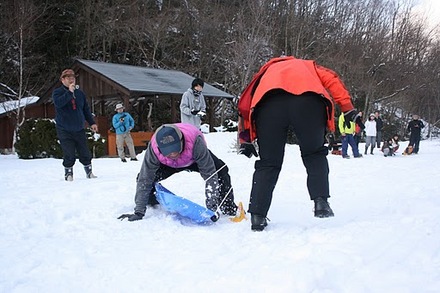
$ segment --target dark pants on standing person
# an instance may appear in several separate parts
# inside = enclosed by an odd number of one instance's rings
[[[354,137],[355,143],[358,149],[359,149],[359,144],[361,140],[361,134],[355,134]]]
[[[351,146],[354,157],[358,157],[360,156],[359,151],[354,138],[353,134],[347,134],[343,136],[341,136],[342,144],[342,156],[347,156],[348,154],[348,145],[350,145]]]
[[[326,120],[327,122],[325,99],[313,93],[308,93],[298,96],[281,91],[268,93],[255,108],[253,118],[255,122],[260,159],[255,164],[255,171],[253,177],[253,184],[250,198],[249,209],[250,214],[257,214],[265,217],[269,210],[271,203],[274,189],[282,167],[288,130],[292,129],[298,139],[302,160],[307,172],[307,186],[311,200],[320,197],[329,198],[329,184],[328,177],[329,169],[327,160],[328,148],[324,146],[325,139]]]
[[[222,169],[217,173],[220,199],[221,203],[227,194],[227,196],[220,208],[223,213],[229,215],[235,215],[237,208],[234,202],[234,196],[230,176],[228,172],[229,171],[227,166],[223,167],[225,163],[214,155],[210,150],[209,152],[214,162],[216,170]],[[187,167],[179,168],[174,168],[161,164],[159,169],[156,173],[154,182],[158,182],[163,180],[167,178],[176,173],[183,171],[190,171],[199,172],[199,169],[196,163],[195,163]],[[153,183],[153,188],[149,196],[148,204],[151,205],[158,204],[155,195],[156,190]]]
[[[57,128],[57,134],[63,153],[63,166],[66,168],[70,168],[75,164],[76,156],[76,151],[79,157],[79,161],[85,166],[90,165],[92,157],[89,149],[87,145],[87,140],[85,130],[83,130],[76,132],[68,131]]]
[[[409,141],[409,146],[413,146],[413,151],[411,152],[417,154],[419,150],[419,146],[421,137],[421,134],[419,133],[411,133]]]
[[[382,131],[377,130],[376,135],[376,142],[377,148],[380,148],[381,143],[382,139]]]

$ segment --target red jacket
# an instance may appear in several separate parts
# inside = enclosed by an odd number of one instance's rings
[[[329,101],[327,108],[327,126],[331,131],[335,131],[334,118],[334,108],[333,99],[340,107],[342,112],[348,111],[354,108],[348,91],[343,83],[334,71],[318,65],[313,60],[306,60],[298,59],[290,56],[274,58],[261,67],[259,71],[245,89],[241,95],[238,105],[239,114],[240,116],[239,131],[249,130],[251,142],[256,138],[256,134],[254,124],[252,120],[252,114],[253,110],[267,92],[273,89],[282,89],[295,95],[300,95],[306,92],[313,92],[318,94]]]

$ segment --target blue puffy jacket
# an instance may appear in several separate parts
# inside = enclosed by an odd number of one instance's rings
[[[130,114],[126,112],[122,112],[114,115],[112,121],[113,126],[115,130],[116,134],[121,134],[129,132],[134,126],[134,120]],[[121,121],[121,118],[123,118],[123,121]]]

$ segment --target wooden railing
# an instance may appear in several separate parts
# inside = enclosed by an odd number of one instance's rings
[[[143,151],[147,146],[154,132],[131,132],[131,134],[136,151],[136,153],[139,153]],[[116,134],[113,132],[108,131],[108,154],[110,157],[113,156],[117,156],[116,139]]]

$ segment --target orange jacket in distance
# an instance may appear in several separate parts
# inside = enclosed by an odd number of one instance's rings
[[[256,133],[252,117],[253,110],[267,92],[274,89],[281,89],[295,95],[300,95],[306,92],[313,92],[322,96],[328,101],[327,106],[327,126],[333,133],[335,129],[334,118],[334,106],[333,99],[340,107],[342,112],[348,111],[354,108],[348,91],[343,83],[334,71],[318,65],[312,60],[297,59],[291,56],[273,58],[260,68],[259,72],[255,74],[253,78],[241,95],[238,105],[238,109],[240,118],[239,132],[249,130],[250,141],[256,140]]]

